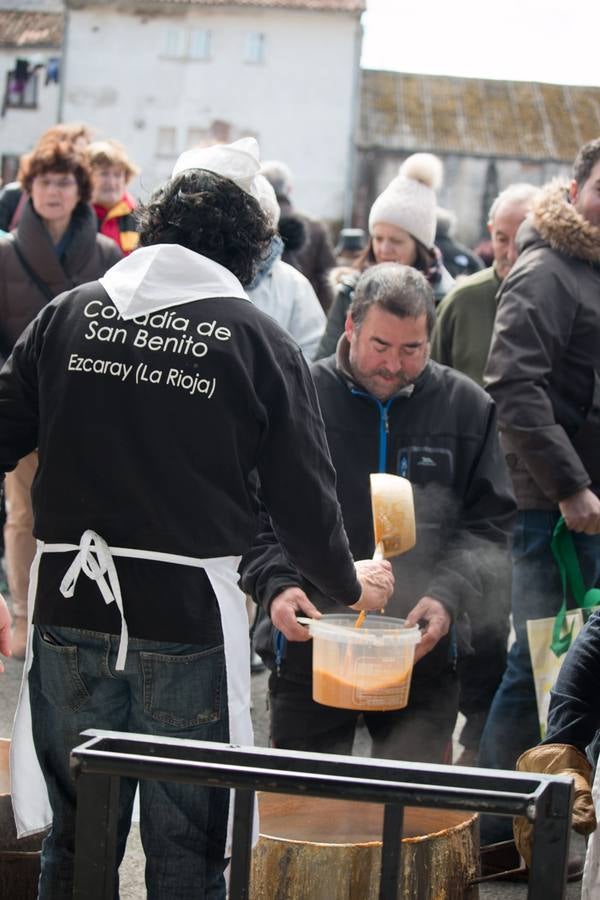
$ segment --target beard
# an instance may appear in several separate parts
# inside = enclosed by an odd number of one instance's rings
[[[354,357],[354,353],[350,352],[350,364],[355,380],[369,393],[381,401],[386,401],[403,389],[414,383],[421,374],[429,361],[430,354],[429,345],[420,360],[420,365],[410,374],[403,372],[392,372],[384,367],[380,367],[368,370],[361,368]]]

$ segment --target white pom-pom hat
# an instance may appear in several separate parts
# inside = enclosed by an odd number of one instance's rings
[[[377,223],[386,223],[400,227],[430,250],[434,246],[437,204],[436,191],[441,185],[443,177],[443,166],[440,158],[428,153],[418,153],[408,157],[400,167],[399,174],[376,199],[370,211],[368,224],[370,234]]]

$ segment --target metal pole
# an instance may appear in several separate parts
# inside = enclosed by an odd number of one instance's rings
[[[120,777],[171,781],[236,789],[230,897],[234,900],[248,900],[254,796],[255,790],[367,801],[385,805],[379,900],[397,900],[404,806],[458,809],[527,816],[536,826],[528,897],[533,900],[564,900],[573,786],[569,779],[552,776],[408,763],[266,749],[238,747],[223,744],[122,733],[88,731],[81,736],[90,740],[72,751],[78,798],[76,826],[75,900],[113,900],[115,873],[119,782]]]
[[[89,775],[76,771],[77,779],[77,800],[75,837],[76,847],[74,866],[74,885],[73,896],[74,900],[113,900],[115,893],[117,827],[120,776]]]
[[[397,804],[385,804],[384,810],[383,833],[383,839],[381,855],[381,866],[379,900],[396,900],[398,894],[402,848],[402,837],[404,810],[404,806]]]
[[[70,42],[70,14],[68,6],[65,4],[64,13],[64,22],[62,52],[59,64],[59,88],[57,106],[57,122],[60,123],[64,122],[65,97],[66,93],[67,58]]]
[[[252,844],[252,832],[255,791],[236,789],[235,796],[231,865],[230,878],[230,888],[229,895],[232,900],[246,900],[249,896]]]
[[[574,791],[573,784],[563,783],[550,784],[545,793],[536,805],[533,851],[528,887],[528,900],[545,900],[550,896],[565,896],[566,887],[570,833],[570,828],[564,828],[564,821],[570,822]]]

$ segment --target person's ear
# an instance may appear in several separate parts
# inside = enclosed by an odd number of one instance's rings
[[[578,194],[578,186],[576,180],[572,179],[569,185],[568,193],[571,203],[575,204],[577,200]]]
[[[354,332],[354,323],[350,312],[348,312],[346,317],[344,331],[347,338],[350,343]]]

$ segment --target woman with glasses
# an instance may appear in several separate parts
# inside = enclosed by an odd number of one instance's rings
[[[23,330],[53,297],[76,286],[97,279],[123,255],[113,240],[97,234],[96,216],[89,203],[91,195],[91,176],[84,152],[75,148],[70,141],[44,141],[22,160],[18,178],[28,197],[16,229],[8,236],[0,238],[0,357],[6,359]],[[37,468],[37,452],[22,458],[15,470],[7,475],[5,485],[7,516],[5,528],[5,561],[13,610],[12,654],[21,659],[25,652],[28,583],[30,566],[35,552],[35,542],[33,537],[30,493],[32,480]]]

